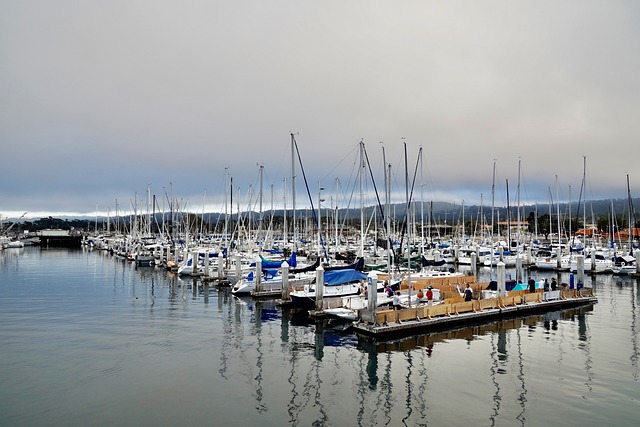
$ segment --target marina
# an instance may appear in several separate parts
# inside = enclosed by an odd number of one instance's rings
[[[1,2],[2,93],[0,200],[0,426],[459,426],[637,425],[640,396],[640,226],[637,216],[637,135],[639,14],[638,2],[509,2],[508,7],[480,2],[280,2],[131,2]]]
[[[448,326],[441,329],[378,336],[358,333],[349,323],[334,317],[311,320],[308,311],[278,306],[275,300],[232,296],[231,286],[178,275],[162,267],[137,267],[135,262],[99,250],[27,247],[0,252],[0,336],[3,359],[0,398],[2,424],[14,425],[84,425],[143,424],[344,425],[451,424],[451,414],[456,412],[456,424],[505,425],[542,425],[563,417],[571,425],[615,424],[635,425],[639,373],[638,324],[640,298],[637,279],[629,276],[594,275],[584,278],[599,300],[572,307],[557,307]],[[537,282],[553,276],[568,284],[570,273],[532,272]],[[489,271],[480,269],[478,279],[487,282]]]

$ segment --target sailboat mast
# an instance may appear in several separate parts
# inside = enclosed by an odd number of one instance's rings
[[[491,240],[491,248],[490,263],[490,267],[493,267],[494,247],[493,249],[494,241],[494,227],[495,205],[495,188],[496,166],[496,161],[494,158],[493,167],[492,178],[491,201],[491,230],[490,234]]]
[[[286,178],[287,177],[283,178],[283,194],[284,192],[283,199],[283,241],[285,246],[286,246],[288,238],[287,231],[287,187]]]
[[[404,143],[404,152],[405,174],[405,185],[406,207],[405,219],[407,222],[407,231],[409,234],[410,226],[409,228],[410,208],[409,189],[408,166],[407,152],[406,141]],[[411,300],[412,289],[411,276],[411,237],[408,233],[407,238],[407,281],[409,296],[409,307],[412,307]]]
[[[480,226],[480,239],[481,245],[485,245],[484,236],[484,224],[483,203],[483,195],[481,192],[480,197]],[[477,230],[477,225],[478,221],[476,221],[476,228]]]
[[[295,180],[296,176],[295,161],[295,138],[293,133],[291,133],[291,178],[292,200],[292,206],[293,242],[292,250],[295,252],[297,251],[297,242],[296,211],[296,203]]]
[[[582,180],[583,194],[587,195],[586,194],[586,156],[583,156],[583,176]],[[586,232],[586,196],[583,205],[583,233],[586,246],[586,237],[587,239]],[[592,257],[592,265],[595,266],[595,252]],[[592,245],[596,246],[595,245],[592,238]],[[594,249],[595,251],[595,246]]]
[[[421,255],[424,255],[425,249],[424,221],[424,183],[423,178],[424,180],[423,173],[423,150],[421,145],[419,151],[420,170],[421,206],[421,252],[420,250]]]
[[[626,174],[627,183],[628,197],[628,204],[629,204],[628,208],[629,212],[628,217],[628,227],[629,231],[628,235],[629,253],[631,256],[633,249],[632,245],[633,237],[633,231],[635,228],[635,216],[633,212],[633,205],[630,190],[629,174]],[[634,217],[633,226],[632,223],[632,215]]]
[[[335,183],[336,187],[335,188],[336,193],[335,194],[334,218],[335,236],[335,252],[338,253],[339,251],[339,238],[338,236],[339,218],[338,197],[339,193],[339,177],[335,177]]]
[[[509,194],[509,190],[508,179],[506,179],[506,184],[507,206],[507,238],[508,250],[512,249],[511,248],[511,214],[510,209]]]
[[[364,190],[363,183],[365,170],[364,147],[364,143],[361,139],[360,146],[360,162],[359,175],[360,197],[360,244],[359,253],[361,257],[364,257],[364,194],[363,196]]]
[[[560,270],[561,268],[561,256],[562,252],[561,241],[561,235],[560,218],[559,195],[559,187],[558,178],[556,174],[556,198],[557,220],[558,243],[557,254],[557,269]]]
[[[557,175],[555,176],[556,180],[556,204],[557,224],[558,242],[559,248],[561,245],[561,223],[560,216],[559,195],[559,186],[558,177]]]
[[[227,235],[228,229],[228,208],[227,201],[228,201],[227,197],[228,197],[226,189],[227,187],[228,171],[228,167],[225,167],[224,184],[224,201],[223,199],[224,207],[224,224],[223,239],[224,245],[228,248],[228,234]]]
[[[393,271],[392,265],[393,261],[392,254],[393,249],[393,245],[391,235],[391,222],[390,199],[391,166],[391,164],[387,165],[385,151],[383,146],[383,158],[385,178],[385,196],[386,212],[387,254],[387,270],[389,275],[391,275]]]
[[[231,222],[233,218],[233,177],[230,177],[230,185],[229,189],[230,201],[230,213],[229,218]],[[238,211],[238,219],[239,221],[239,209]],[[235,230],[234,233],[231,233],[232,235],[235,234]]]
[[[263,178],[264,166],[259,164],[259,183],[260,187],[259,194],[259,217],[258,236],[258,240],[260,243],[260,249],[261,251],[265,243],[263,233],[263,222],[264,218],[263,211]]]
[[[520,201],[520,196],[521,174],[521,158],[518,161],[518,170],[517,193],[517,202],[516,200],[517,208],[517,231],[516,233],[517,241],[516,254],[519,250],[519,246],[521,242],[521,236],[520,232],[521,228]]]

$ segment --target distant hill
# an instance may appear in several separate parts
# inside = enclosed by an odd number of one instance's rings
[[[572,203],[570,207],[567,203],[559,203],[560,215],[567,215],[571,212],[571,218],[582,217],[583,208],[586,209],[587,222],[593,217],[597,218],[608,217],[612,209],[616,217],[627,217],[629,210],[629,204],[627,199],[615,199],[611,200],[597,200],[589,201],[579,206],[577,201]],[[431,217],[432,221],[441,223],[445,222],[450,224],[459,222],[463,213],[463,205],[445,202],[427,202],[423,203],[417,202],[413,204],[415,211],[415,218],[418,222],[424,213],[424,218],[427,222],[432,208]],[[91,228],[96,221],[100,223],[106,222],[107,217],[83,216],[63,216],[54,218],[42,218],[38,220],[20,219],[21,224],[41,225],[50,228],[62,227],[67,229],[71,226],[78,228]],[[488,221],[491,216],[491,206],[465,205],[464,210],[465,221],[479,218],[481,210]],[[550,209],[549,204],[521,205],[521,219],[523,220],[531,213],[537,210],[538,216],[548,215]],[[358,220],[360,216],[360,208],[339,209],[340,219]],[[211,212],[209,213],[190,213],[213,223],[224,220],[224,213]],[[404,219],[405,203],[391,204],[391,211],[395,213],[394,220],[400,220]],[[507,216],[507,207],[495,207],[495,217],[504,220]],[[378,206],[367,206],[364,211],[368,222],[372,215],[374,209],[378,210],[377,214],[381,214]],[[3,218],[4,230],[18,218]],[[296,216],[303,217],[306,213],[310,215],[309,209],[296,209]],[[274,210],[273,215],[277,217],[282,217],[284,210]],[[632,207],[640,206],[640,199],[636,198],[632,200]],[[155,213],[155,221],[162,222],[162,213]],[[119,217],[121,221],[128,222],[131,216],[127,215]],[[516,206],[510,207],[512,219],[516,214]],[[266,220],[271,216],[271,211],[266,211],[262,214]],[[558,207],[553,205],[550,212],[555,215]],[[259,214],[255,211],[252,215],[255,220]],[[111,216],[110,221],[115,224],[116,219]],[[242,212],[242,217],[246,216],[248,212]],[[291,209],[286,212],[291,217]],[[238,215],[234,212],[234,221]],[[326,208],[322,208],[325,216]],[[165,219],[170,214],[165,213]]]

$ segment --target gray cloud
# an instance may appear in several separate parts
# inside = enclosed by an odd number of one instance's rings
[[[358,141],[364,140],[382,188],[380,140],[393,166],[397,194],[404,195],[402,141],[407,143],[412,168],[420,145],[424,147],[426,197],[455,202],[476,203],[490,201],[493,160],[497,165],[500,194],[495,200],[504,203],[506,178],[514,201],[519,158],[522,162],[522,200],[546,203],[557,178],[564,199],[576,198],[581,186],[583,156],[587,156],[587,198],[626,197],[626,172],[637,182],[640,55],[637,50],[639,7],[632,1],[501,2],[280,2],[117,1],[112,2],[28,1],[0,3],[0,147],[0,213],[18,211],[91,212],[97,206],[114,210],[114,199],[129,200],[149,186],[160,197],[171,181],[175,194],[200,205],[205,191],[209,200],[219,199],[227,166],[243,199],[258,186],[258,164],[265,165],[266,189],[272,184],[280,201],[284,177],[290,178],[289,131],[295,131],[312,189],[320,182],[329,189],[339,176],[345,188],[351,186]]]

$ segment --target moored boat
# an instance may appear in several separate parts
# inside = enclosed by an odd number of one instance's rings
[[[338,270],[330,270],[324,272],[324,281],[322,293],[323,298],[328,298],[343,297],[353,295],[357,295],[363,292],[363,284],[366,280],[368,276],[360,271],[355,269],[342,269]],[[318,284],[314,282],[304,286],[303,290],[298,290],[290,292],[291,301],[293,306],[310,308],[315,305],[316,295],[316,288]],[[376,283],[377,292],[384,292],[384,284],[381,282]]]

